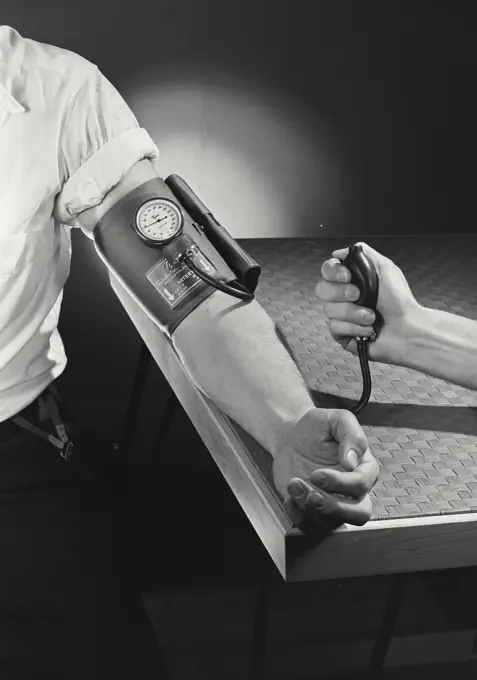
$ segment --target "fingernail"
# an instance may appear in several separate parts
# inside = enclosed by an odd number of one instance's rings
[[[359,297],[359,293],[357,289],[353,287],[348,287],[346,290],[346,298],[350,300],[357,300]]]
[[[359,460],[358,462],[358,457],[355,451],[354,450],[350,450],[347,454],[346,459],[350,466],[354,469],[357,467]]]
[[[342,283],[346,283],[348,280],[348,276],[346,272],[342,271],[341,271],[338,273],[337,280]]]
[[[310,506],[314,509],[319,509],[323,508],[325,504],[325,500],[324,498],[321,494],[314,492],[311,496],[309,500],[309,502]]]
[[[375,314],[369,311],[366,311],[362,313],[362,320],[365,322],[369,323],[373,323],[375,319]]]
[[[312,480],[314,484],[322,484],[326,480],[326,476],[327,475],[322,472],[317,472],[313,474]]]
[[[297,481],[294,481],[289,485],[288,490],[291,496],[295,499],[299,499],[306,495],[306,487],[301,483]]]

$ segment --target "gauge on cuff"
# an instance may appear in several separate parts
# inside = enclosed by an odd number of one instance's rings
[[[161,246],[168,243],[182,232],[183,224],[183,215],[179,207],[173,202],[167,199],[161,198],[155,198],[144,203],[137,211],[134,225],[139,237],[145,242],[152,246]]]

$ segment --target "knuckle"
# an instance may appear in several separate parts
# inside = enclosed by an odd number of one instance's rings
[[[363,313],[364,312],[363,307],[359,306],[356,304],[350,304],[350,315],[352,318],[354,323],[358,325],[362,325],[362,324],[367,322],[367,320]]]
[[[326,476],[322,479],[320,479],[318,490],[331,490],[331,489],[334,485],[332,480],[327,476]]]
[[[366,524],[369,520],[371,518],[372,512],[371,510],[364,510],[362,514],[360,514],[356,523],[358,526],[362,526]]]
[[[339,411],[341,419],[343,419],[346,429],[346,433],[348,437],[355,431],[357,423],[359,427],[361,427],[355,415],[351,411],[344,409],[340,409]],[[354,448],[354,439],[348,443]],[[361,432],[359,430],[357,435],[360,436]]]
[[[321,266],[321,275],[325,280],[334,281],[335,279],[335,274],[337,262],[336,258],[328,259],[323,262]]]
[[[368,442],[367,437],[363,430],[361,429],[356,435],[356,443],[361,453],[362,454],[363,454],[367,451],[368,447]]]
[[[344,321],[349,323],[354,321],[356,309],[359,313],[359,307],[352,303],[345,301],[342,301],[335,303],[336,307],[335,315]]]
[[[374,460],[373,480],[373,486],[378,481],[380,473],[380,467],[378,462],[375,458]]]
[[[289,496],[285,498],[284,505],[285,511],[289,514],[291,514],[296,511],[297,507],[295,501]]]
[[[348,320],[354,320],[356,313],[362,308],[357,305],[353,302],[346,301],[342,302],[343,316]]]
[[[359,477],[356,481],[355,486],[356,493],[361,497],[364,497],[369,491],[368,485],[363,477]]]
[[[300,498],[293,498],[293,501],[297,508],[301,509],[302,510],[306,510],[307,504],[308,494],[306,494],[306,495]]]
[[[322,278],[317,283],[315,287],[315,294],[317,298],[323,302],[327,301],[330,297],[329,290],[329,284],[326,280]]]
[[[332,433],[338,432],[340,427],[343,423],[343,418],[347,418],[346,414],[350,412],[344,409],[336,408],[329,408],[325,410],[328,425]]]
[[[339,338],[347,337],[351,334],[345,332],[343,326],[343,322],[342,322],[334,318],[330,319],[328,324],[331,332]]]
[[[340,420],[348,416],[346,414],[351,412],[344,410],[346,409],[333,408],[329,408],[328,411],[330,422],[335,428],[338,425]]]
[[[333,340],[341,346],[344,350],[351,351],[349,338],[334,333],[330,333]]]
[[[337,511],[337,507],[330,497],[323,493],[322,496],[325,500],[325,504],[319,507],[315,506],[310,506],[312,512],[319,515],[335,515]]]

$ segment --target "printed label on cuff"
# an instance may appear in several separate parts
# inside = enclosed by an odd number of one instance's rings
[[[152,284],[169,306],[172,309],[189,296],[202,280],[184,263],[171,263],[168,259],[163,258],[152,267],[145,275],[146,279]],[[197,267],[204,270],[210,275],[217,271],[206,257],[200,251],[194,258]]]

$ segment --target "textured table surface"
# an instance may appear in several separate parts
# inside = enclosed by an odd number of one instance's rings
[[[263,272],[256,297],[277,324],[318,406],[348,407],[361,395],[362,381],[358,359],[346,352],[330,338],[320,302],[314,292],[322,262],[330,257],[333,250],[363,240],[393,260],[403,271],[417,300],[426,306],[477,319],[476,236],[453,237],[301,239],[262,239],[241,241],[242,246],[262,265]],[[371,362],[373,389],[369,404],[359,417],[381,469],[380,478],[373,491],[374,519],[474,512],[477,508],[477,393],[412,370]],[[256,464],[273,488],[270,456],[241,430]]]

